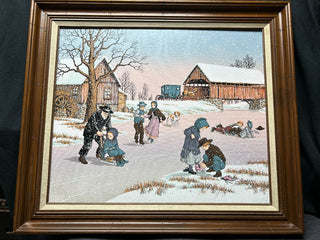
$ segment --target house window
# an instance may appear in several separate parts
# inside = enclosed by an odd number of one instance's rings
[[[75,95],[79,94],[78,93],[78,88],[76,87],[75,86],[72,90],[72,94]]]
[[[109,88],[105,88],[104,91],[104,99],[111,99],[111,89]]]

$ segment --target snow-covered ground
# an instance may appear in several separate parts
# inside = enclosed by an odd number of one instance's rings
[[[158,103],[158,108],[166,115],[167,115],[176,111],[178,111],[183,115],[200,113],[209,112],[215,112],[220,111],[216,106],[209,102],[205,101],[195,101],[187,100],[189,101],[163,100],[159,100]],[[136,109],[139,102],[140,101],[134,100],[127,100],[126,104],[129,109],[132,108]],[[153,101],[145,101],[143,102],[147,103],[146,110],[149,110],[151,107],[151,102]]]
[[[53,129],[53,136],[52,140],[53,146],[69,145],[82,143],[83,141],[83,131],[84,125],[80,123],[84,122],[83,121],[78,119],[66,118],[55,118],[53,124],[54,122]]]
[[[234,103],[230,104],[226,103],[223,104],[223,108],[226,110],[249,110],[249,104],[247,102],[241,101],[242,102]]]
[[[138,183],[126,189],[124,193],[108,201],[111,203],[123,203],[127,202],[132,203],[255,203],[269,203],[270,199],[269,192],[269,188],[268,169],[267,165],[261,164],[253,165],[230,165],[223,171],[230,179],[217,178],[213,177],[214,173],[208,173],[206,172],[195,175],[188,174],[181,171],[172,173],[163,177],[160,182],[152,183]],[[245,172],[249,170],[249,174],[228,174],[229,169],[230,172],[239,171]]]
[[[211,132],[211,127],[219,123],[225,125],[241,120],[245,122],[250,119],[255,127],[260,126],[266,127],[266,114],[258,111],[232,110],[225,110],[182,115],[178,126],[168,126],[164,123],[160,123],[160,135],[152,144],[145,139],[145,146],[137,146],[134,142],[134,135],[133,118],[129,121],[120,121],[112,125],[122,133],[118,138],[119,146],[126,154],[126,159],[130,162],[120,169],[113,164],[102,163],[94,156],[97,145],[94,141],[87,157],[88,165],[81,164],[78,159],[82,143],[70,145],[56,146],[52,148],[50,171],[49,202],[93,202],[102,203],[115,200],[117,196],[124,194],[121,198],[127,199],[132,194],[142,198],[149,196],[152,201],[156,201],[157,196],[133,193],[124,193],[126,189],[140,183],[157,182],[165,181],[169,184],[179,185],[179,182],[169,181],[173,174],[186,174],[181,171],[187,166],[179,159],[184,140],[183,130],[193,125],[196,118],[205,117],[211,126],[200,133],[203,138],[214,139],[212,143],[221,149],[227,160],[227,166],[222,175],[236,176],[238,181],[259,180],[264,181],[267,176],[251,176],[227,171],[238,166],[254,168],[248,161],[268,160],[268,153],[267,130],[260,131],[252,138],[245,139],[234,136],[225,135],[218,132]],[[194,189],[178,189],[177,191],[190,197],[194,195],[201,195],[201,201],[212,201],[219,196],[227,202],[227,196],[234,199],[241,198],[241,202],[248,201],[248,203],[257,202],[268,202],[269,193],[260,191],[256,192],[244,185],[238,186],[236,182],[226,183],[222,179],[212,180],[208,179],[207,183],[224,186],[230,188],[235,193],[226,193],[218,191],[212,194],[210,190]],[[66,123],[70,125],[63,125],[60,133],[73,134],[82,136],[83,124],[76,120],[68,121],[61,119],[59,124]],[[174,193],[167,195],[176,188],[169,188],[164,197],[169,199]],[[148,124],[150,120],[145,120],[144,127]],[[208,200],[204,198],[210,193]],[[187,191],[193,191],[189,195]],[[70,127],[71,133],[67,132]],[[199,184],[203,183],[200,178]],[[207,194],[203,195],[204,190]]]

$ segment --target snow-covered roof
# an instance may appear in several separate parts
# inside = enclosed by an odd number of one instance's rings
[[[82,74],[74,72],[69,72],[58,78],[56,84],[59,85],[80,85],[85,81],[86,77],[85,78]]]
[[[122,94],[127,95],[129,94],[125,92],[120,88],[119,87],[119,92],[124,93]]]
[[[264,75],[263,73],[258,70],[241,68],[210,64],[198,63],[195,68],[198,66],[201,70],[206,76],[210,82],[229,83],[237,83],[242,84],[240,83],[251,84],[265,84]]]
[[[79,73],[71,71],[58,78],[56,84],[59,85],[81,85],[86,79],[86,77]],[[105,58],[94,68],[96,68],[101,64],[105,64],[105,65],[107,68],[109,72],[111,69],[107,62]],[[114,73],[110,74],[115,78],[116,81],[119,85],[121,88],[121,85],[116,74]],[[86,71],[86,68],[82,65],[80,68],[82,71]],[[68,64],[72,64],[71,62]]]

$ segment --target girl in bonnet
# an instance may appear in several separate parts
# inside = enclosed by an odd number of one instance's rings
[[[199,147],[200,132],[205,129],[209,127],[209,125],[206,119],[204,118],[199,118],[195,121],[194,125],[184,130],[185,139],[183,147],[180,156],[180,160],[188,165],[183,171],[185,172],[189,172],[191,174],[196,174],[196,173],[193,168],[196,164],[200,163],[202,160]]]
[[[104,143],[104,147],[103,150],[104,150],[103,157],[104,160],[108,161],[109,158],[111,158],[115,160],[117,166],[121,167],[125,166],[123,165],[129,162],[124,159],[125,152],[119,148],[118,142],[117,140],[118,134],[118,130],[115,128],[110,128],[107,133],[107,137]],[[107,154],[107,158],[105,157]]]
[[[157,139],[159,135],[159,130],[160,122],[165,120],[166,118],[162,112],[157,108],[158,105],[156,101],[152,101],[151,104],[151,108],[146,116],[150,120],[149,124],[145,127],[145,132],[148,139],[151,143],[155,140],[153,139]]]

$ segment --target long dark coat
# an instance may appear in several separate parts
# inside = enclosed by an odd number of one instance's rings
[[[95,135],[98,131],[102,131],[102,128],[105,126],[107,129],[111,128],[111,117],[110,115],[105,119],[104,120],[101,114],[101,110],[98,111],[92,114],[87,123],[84,130],[84,136],[91,136]]]
[[[188,154],[191,152],[195,155],[201,154],[200,153],[199,145],[200,131],[194,126],[193,126],[184,130],[185,139],[184,143],[180,156],[183,158],[187,158]],[[196,138],[191,138],[192,133],[195,137]]]

